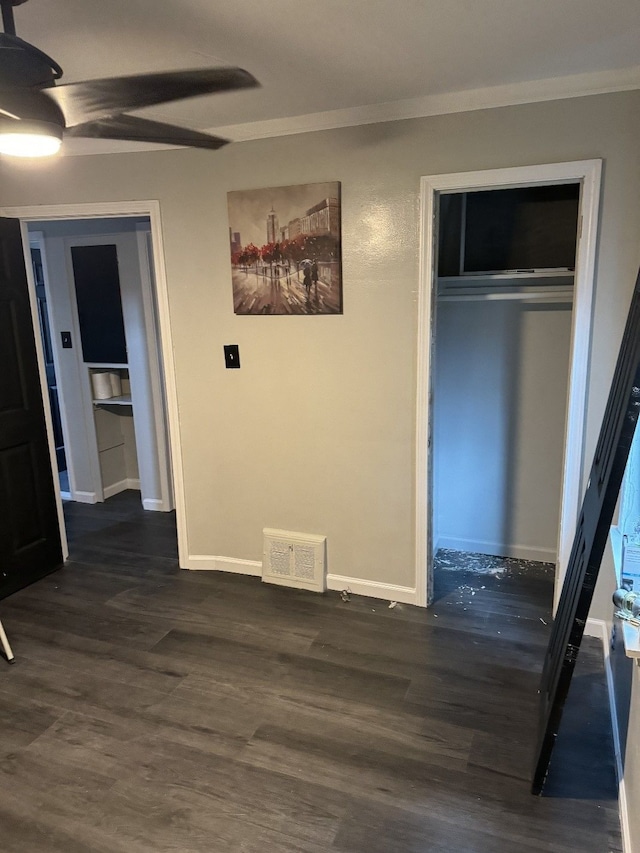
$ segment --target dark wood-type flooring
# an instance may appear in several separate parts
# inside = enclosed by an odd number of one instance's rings
[[[438,572],[437,604],[429,611],[358,597],[344,602],[338,593],[320,595],[269,586],[252,577],[178,570],[173,516],[141,511],[135,494],[124,493],[99,506],[67,505],[72,560],[63,570],[0,602],[0,613],[18,659],[14,667],[0,659],[0,850],[4,853],[148,853],[173,852],[312,853],[512,853],[620,851],[620,842],[610,729],[601,650],[592,640],[583,646],[544,798],[529,794],[540,666],[549,631],[551,583],[548,571]]]

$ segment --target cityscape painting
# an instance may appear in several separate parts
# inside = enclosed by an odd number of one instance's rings
[[[329,182],[243,191],[228,192],[229,231],[234,307],[235,314],[254,315],[342,314],[341,233],[340,182]]]

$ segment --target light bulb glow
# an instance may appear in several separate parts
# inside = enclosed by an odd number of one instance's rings
[[[53,135],[40,133],[0,132],[0,154],[21,157],[32,157],[51,156],[59,151],[61,144],[61,139]]]

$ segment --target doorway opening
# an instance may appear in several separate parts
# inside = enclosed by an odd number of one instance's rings
[[[441,548],[441,567],[458,563],[498,575],[506,569],[501,560],[522,560],[545,564],[554,581],[556,603],[569,557],[581,495],[587,365],[589,345],[600,170],[599,160],[423,178],[424,224],[420,300],[416,518],[417,600],[424,605],[434,600],[434,559]]]
[[[149,217],[132,217],[33,221],[27,225],[31,250],[38,252],[45,299],[39,301],[43,345],[48,334],[55,376],[57,411],[52,404],[54,431],[58,412],[65,451],[65,470],[58,464],[60,480],[67,479],[68,489],[61,488],[62,498],[83,503],[100,503],[126,489],[139,490],[143,507],[148,510],[170,511],[173,507],[161,360],[157,338]],[[57,462],[59,439],[55,437]]]
[[[126,490],[137,491],[144,510],[170,512],[173,508],[172,488],[162,361],[158,342],[150,224],[149,216],[85,219],[41,220],[27,223],[48,387],[61,500],[87,504],[101,503]]]
[[[472,579],[509,573],[554,577],[557,548],[568,379],[579,198],[579,183],[559,184],[444,194],[439,197],[436,311],[434,323],[435,351],[433,370],[433,485],[434,599],[458,577],[461,589],[477,586]]]
[[[187,551],[178,418],[172,343],[159,202],[146,200],[134,202],[112,202],[8,208],[1,209],[4,216],[20,220],[27,274],[29,280],[33,325],[37,329],[39,324],[38,311],[30,252],[30,233],[38,235],[33,223],[47,223],[51,227],[75,220],[89,229],[83,236],[85,246],[113,244],[109,220],[129,222],[129,244],[135,238],[137,245],[136,262],[140,264],[143,281],[142,298],[131,299],[123,293],[123,315],[138,310],[140,322],[132,339],[127,338],[127,348],[133,343],[134,355],[126,356],[136,366],[146,357],[151,362],[152,396],[163,401],[161,406],[153,405],[149,420],[154,419],[156,437],[164,430],[164,452],[167,464],[161,468],[159,495],[151,494],[151,506],[142,493],[145,510],[169,510],[175,505],[179,550]],[[69,350],[67,334],[74,326],[66,325],[51,332],[54,355],[58,346],[67,356],[71,352],[77,353],[78,381],[85,405],[85,422],[93,423],[94,429],[87,429],[85,434],[97,444],[94,414],[113,414],[116,402],[106,403],[95,395],[91,375],[94,369],[84,359],[79,328]],[[82,491],[74,481],[75,473],[69,459],[69,440],[65,446],[71,493],[75,486],[77,499],[97,502],[96,511],[110,495],[100,494],[101,482],[100,460],[92,453],[95,489],[90,489],[88,495],[77,494]],[[57,479],[57,457],[51,408],[44,406],[52,470]],[[44,356],[41,336],[35,333],[43,400],[48,397]],[[58,490],[57,497],[59,527],[64,557],[69,557],[62,499]],[[99,239],[93,234],[101,221],[108,234]],[[156,336],[155,346],[147,348],[150,328]],[[119,378],[126,392],[126,376],[123,371]],[[61,421],[64,428],[66,412],[61,407]],[[135,234],[131,230],[132,222],[137,219]],[[67,251],[67,264],[74,268]],[[128,382],[136,384],[132,374]],[[59,370],[55,381],[61,381]],[[137,453],[142,442],[136,442]],[[131,397],[136,398],[135,387]],[[187,559],[182,552],[180,560]],[[63,347],[63,336],[67,342]]]

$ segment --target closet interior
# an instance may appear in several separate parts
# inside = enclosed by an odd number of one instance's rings
[[[577,241],[580,184],[575,183],[450,193],[440,195],[439,215],[433,399],[433,508],[434,553],[444,548],[461,555],[477,554],[556,563],[568,389],[574,276]]]

